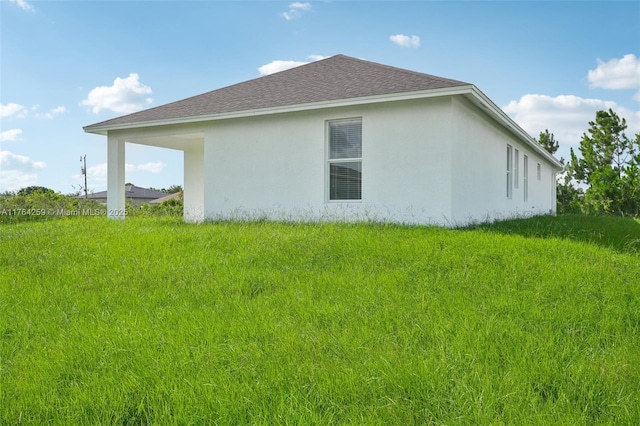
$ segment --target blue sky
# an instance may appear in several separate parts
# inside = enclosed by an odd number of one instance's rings
[[[640,131],[640,2],[458,2],[413,1],[409,2],[361,1],[290,2],[266,1],[54,1],[0,0],[0,192],[38,184],[67,194],[78,190],[82,184],[79,156],[87,154],[89,191],[106,190],[106,137],[84,133],[81,127],[138,110],[156,106],[253,78],[291,66],[340,53],[398,67],[465,81],[474,84],[534,137],[547,127],[562,144],[558,156],[568,157],[569,147],[576,146],[598,109],[612,108],[628,121],[630,135]],[[182,152],[126,144],[127,181],[140,186],[160,188],[182,183]]]

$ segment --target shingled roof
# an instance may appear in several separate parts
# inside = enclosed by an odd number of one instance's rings
[[[146,188],[138,187],[132,184],[127,184],[125,187],[125,196],[127,199],[144,200],[154,200],[167,195],[166,193]],[[98,199],[107,198],[107,191],[102,191],[87,195],[89,199]]]
[[[325,59],[195,96],[189,98],[87,126],[85,130],[91,132],[92,128],[125,126],[179,119],[270,108],[382,95],[470,85],[463,82],[398,68],[341,55],[337,55]]]

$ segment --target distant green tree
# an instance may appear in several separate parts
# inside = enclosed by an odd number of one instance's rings
[[[635,140],[631,141],[633,148],[633,157],[625,169],[625,173],[622,184],[623,185],[622,192],[625,196],[623,207],[623,210],[637,216],[640,216],[640,133],[636,133]]]
[[[157,189],[159,188],[150,187],[149,189],[164,193],[171,194],[180,192],[184,191],[181,185],[172,185],[167,189],[168,188]]]
[[[559,148],[559,143],[555,139],[554,134],[549,132],[547,128],[544,132],[540,132],[538,142],[552,155],[556,153]]]
[[[589,122],[590,127],[587,133],[583,134],[579,149],[581,155],[579,158],[572,149],[569,167],[571,173],[576,180],[588,186],[584,198],[583,210],[588,213],[612,213],[637,215],[639,211],[640,179],[640,158],[639,149],[640,135],[636,135],[634,139],[629,139],[624,132],[627,127],[626,120],[618,116],[612,109],[606,111],[597,111],[595,121]]]
[[[20,196],[27,196],[31,194],[37,193],[48,194],[52,194],[56,192],[54,190],[41,186],[30,186],[21,189],[17,191],[17,195]]]
[[[584,191],[580,188],[575,186],[573,176],[569,167],[563,164],[564,165],[563,174],[558,179],[556,186],[556,192],[557,212],[561,214],[573,214],[580,213],[582,210],[581,205],[584,198]]]
[[[579,213],[581,210],[580,206],[584,195],[582,190],[574,185],[573,175],[565,163],[565,159],[561,157],[560,161],[563,167],[562,173],[558,177],[556,184],[556,192],[557,212],[561,214],[574,213]],[[559,143],[555,138],[554,134],[547,129],[543,132],[540,132],[538,141],[542,147],[552,155],[556,153],[559,148]]]
[[[170,194],[181,192],[183,191],[183,189],[181,185],[172,185],[165,191],[168,192]]]

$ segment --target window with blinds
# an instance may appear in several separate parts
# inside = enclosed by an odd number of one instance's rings
[[[362,121],[358,120],[349,120],[328,122],[328,157],[329,189],[329,200],[361,200],[362,176]]]

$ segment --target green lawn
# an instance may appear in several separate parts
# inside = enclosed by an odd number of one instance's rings
[[[73,218],[0,226],[0,424],[108,425],[117,424],[541,424],[640,424],[640,224],[630,219],[568,216],[520,220],[455,230],[375,224],[224,223],[189,225],[174,219],[128,218],[123,224],[100,217]]]

